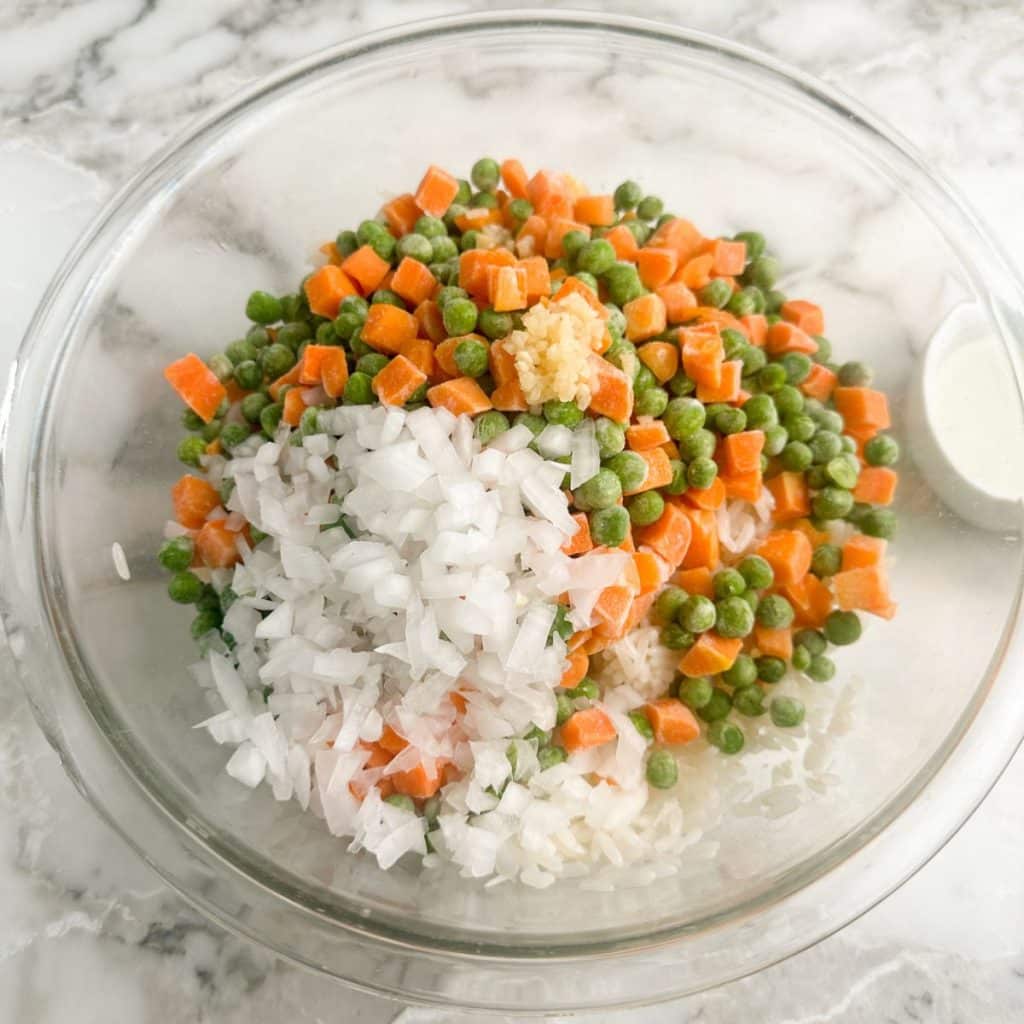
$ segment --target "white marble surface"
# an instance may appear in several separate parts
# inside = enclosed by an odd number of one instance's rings
[[[310,0],[40,0],[0,5],[0,360],[5,367],[54,267],[103,200],[162,142],[196,113],[272,67],[369,28],[474,6],[433,0]],[[34,1024],[69,1021],[144,1024],[461,1020],[458,1014],[427,1014],[352,993],[279,962],[200,919],[161,884],[85,806],[36,728],[20,690],[0,682],[0,891],[4,913],[0,936],[0,1021]],[[654,1011],[587,1018],[614,1021],[798,1024],[1008,1024],[1024,1019],[1024,810],[1024,757],[1019,756],[977,814],[939,856],[899,892],[829,941],[753,978]],[[1021,159],[1024,155],[1024,23],[1017,3],[892,0],[721,0],[717,3],[620,2],[606,6],[727,35],[786,58],[844,88],[888,118],[965,191],[1019,264],[1024,264],[1024,207],[1019,200]]]

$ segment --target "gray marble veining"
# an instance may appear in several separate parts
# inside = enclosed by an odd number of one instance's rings
[[[104,199],[189,119],[262,73],[361,31],[451,11],[502,6],[425,0],[187,0],[41,0],[0,6],[0,356],[5,366],[59,258]],[[410,1010],[350,991],[281,963],[204,920],[159,882],[84,804],[36,728],[20,691],[7,681],[0,684],[0,883],[6,922],[0,933],[0,1022],[39,1024],[72,1020],[154,1024],[469,1020],[457,1014]],[[757,1019],[773,1024],[1005,1024],[1024,1020],[1024,813],[1021,808],[1024,762],[1019,756],[975,817],[936,859],[894,896],[837,935],[798,957],[753,977],[673,1005],[633,1014],[601,1014],[592,1020],[732,1024]],[[896,0],[727,0],[717,3],[622,0],[614,4],[574,5],[643,15],[721,34],[767,50],[845,89],[896,126],[965,191],[1019,265],[1024,264],[1024,208],[1019,201],[1021,159],[1024,154],[1024,21],[1018,4]]]

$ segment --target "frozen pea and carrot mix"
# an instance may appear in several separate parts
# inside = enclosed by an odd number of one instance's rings
[[[843,681],[838,649],[859,641],[865,621],[895,614],[886,574],[898,456],[886,400],[865,364],[835,359],[819,306],[778,291],[779,265],[759,232],[712,238],[629,180],[609,194],[591,194],[575,176],[483,158],[465,181],[431,165],[416,188],[319,248],[323,258],[292,293],[253,292],[245,303],[246,333],[215,354],[187,354],[164,372],[185,406],[178,457],[187,469],[172,489],[173,512],[160,553],[172,600],[196,608],[191,631],[202,656],[192,670],[210,697],[210,736],[231,749],[226,771],[240,782],[311,810],[354,850],[368,850],[385,869],[409,853],[475,878],[518,879],[534,886],[635,863],[667,861],[693,839],[686,805],[718,766],[740,763],[785,730],[796,736],[809,729],[808,700]]]

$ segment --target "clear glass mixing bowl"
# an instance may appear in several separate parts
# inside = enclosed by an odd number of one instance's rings
[[[960,418],[998,397],[1023,422],[1017,380],[1024,319],[1019,282],[969,212],[905,145],[830,90],[764,57],[722,41],[628,19],[526,12],[458,18],[406,27],[331,49],[256,86],[209,116],[156,158],[107,208],[64,263],[23,344],[4,407],[3,497],[5,622],[39,721],[87,798],[175,889],[221,922],[290,958],[356,984],[411,1000],[524,1011],[654,1001],[753,971],[812,943],[856,916],[908,877],[954,832],[989,788],[1024,734],[1024,703],[1016,690],[1022,549],[1018,524],[987,533],[947,510],[910,459],[904,467],[893,572],[899,617],[841,656],[841,677],[856,687],[855,713],[829,754],[837,784],[821,794],[804,793],[788,815],[725,815],[714,856],[684,858],[679,874],[648,887],[596,894],[566,883],[542,892],[509,885],[493,888],[401,867],[385,874],[264,790],[251,795],[221,773],[227,754],[193,726],[208,708],[188,674],[187,612],[170,604],[155,559],[176,466],[179,406],[160,377],[162,365],[186,350],[213,351],[237,334],[245,296],[254,286],[286,291],[300,276],[315,245],[409,186],[430,161],[463,170],[482,152],[575,171],[597,190],[632,176],[712,233],[760,228],[783,260],[786,292],[822,301],[837,353],[870,361],[893,400],[898,433],[908,440],[903,402],[931,333],[954,306],[972,305],[1005,364],[1006,396],[965,393],[932,414]],[[115,540],[126,550],[133,579],[121,583],[110,558]]]

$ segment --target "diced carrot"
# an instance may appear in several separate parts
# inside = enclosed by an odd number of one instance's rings
[[[679,364],[679,347],[671,342],[650,341],[638,348],[637,355],[641,362],[650,369],[661,384],[672,378],[678,370]]]
[[[719,546],[717,520],[714,510],[692,508],[680,506],[691,522],[691,542],[682,563],[684,569],[703,567],[717,569],[719,560]]]
[[[398,238],[413,231],[415,224],[422,212],[413,195],[406,193],[395,197],[382,208],[382,212],[387,222],[390,232]]]
[[[679,324],[685,320],[684,311],[696,306],[697,301],[692,291],[683,282],[672,282],[656,289],[656,293],[661,297],[666,307],[666,316],[669,324]]]
[[[439,218],[446,213],[458,192],[459,184],[455,177],[435,165],[430,165],[420,182],[414,197],[416,205],[423,213]]]
[[[773,519],[777,522],[786,522],[808,515],[810,511],[810,500],[808,488],[803,474],[798,472],[783,472],[765,482],[774,500]]]
[[[378,744],[383,750],[393,756],[401,752],[409,746],[409,742],[390,725],[384,725]]]
[[[766,350],[772,355],[779,355],[789,352],[797,352],[812,355],[817,352],[818,346],[816,341],[800,328],[783,320],[769,326],[767,331]]]
[[[395,354],[399,352],[403,343],[418,336],[418,324],[415,318],[406,311],[388,303],[379,302],[370,305],[361,333],[362,340],[376,350],[389,354]]]
[[[567,648],[570,653],[583,648],[592,635],[592,631],[590,628],[578,631],[572,634],[567,642]]]
[[[584,513],[574,513],[572,517],[578,526],[576,533],[564,543],[561,548],[562,553],[570,556],[583,554],[593,549],[594,545],[590,533],[588,516]]]
[[[341,264],[342,269],[358,286],[363,295],[368,295],[379,287],[390,269],[390,263],[386,260],[382,259],[370,245],[363,245],[344,260]]]
[[[855,533],[844,543],[842,550],[842,571],[870,567],[883,564],[887,543],[884,539],[872,537],[863,534]]]
[[[427,376],[405,356],[397,353],[385,367],[374,376],[372,383],[373,389],[382,404],[393,406],[403,406],[418,388],[427,381]]]
[[[589,410],[595,414],[607,416],[617,422],[626,423],[630,420],[633,407],[633,392],[632,383],[625,373],[600,356],[594,354],[589,358],[592,374],[592,392]]]
[[[191,529],[198,529],[203,525],[207,517],[221,502],[220,496],[216,488],[206,480],[187,473],[181,477],[171,489],[171,493],[175,520],[184,527]]]
[[[471,334],[471,335],[449,338],[437,345],[434,351],[435,361],[440,371],[449,379],[460,376],[461,372],[454,360],[454,350],[460,342],[467,339],[477,339],[479,335]]]
[[[665,305],[661,298],[656,293],[648,293],[626,303],[623,309],[627,324],[626,331],[627,338],[631,341],[643,341],[663,332],[667,325]]]
[[[656,597],[656,590],[637,595],[634,600],[628,617],[624,626],[623,635],[627,635],[642,621],[647,617]]]
[[[618,550],[625,551],[632,554],[636,549],[631,526],[629,526],[625,537],[622,543],[618,546]]]
[[[680,282],[693,291],[702,288],[710,282],[714,258],[709,252],[690,258],[675,274],[673,280]]]
[[[502,385],[518,379],[515,364],[515,358],[512,353],[508,351],[502,343],[499,341],[492,344],[489,349],[490,372],[497,385]]]
[[[635,260],[639,251],[639,247],[635,235],[626,225],[620,224],[608,231],[604,236],[605,240],[609,242],[615,251],[618,260],[631,262]]]
[[[596,195],[582,196],[576,199],[573,210],[573,215],[576,220],[591,226],[609,226],[615,221],[615,211],[613,195],[607,195]]]
[[[519,260],[515,265],[525,273],[525,287],[527,303],[531,303],[542,297],[549,296],[551,289],[550,268],[546,259],[542,256],[538,255]]]
[[[813,548],[829,542],[829,537],[828,533],[817,529],[808,519],[804,518],[793,521],[788,528],[797,530],[802,533],[807,537]]]
[[[678,253],[673,249],[662,247],[643,247],[638,250],[636,257],[637,268],[642,282],[645,286],[653,291],[669,283],[678,266]]]
[[[275,401],[279,400],[284,389],[300,383],[300,377],[302,369],[302,363],[301,360],[294,364],[291,369],[271,383],[268,389],[270,395]]]
[[[664,581],[667,564],[663,558],[653,551],[639,550],[633,554],[633,560],[636,570],[641,594],[646,594],[657,590]]]
[[[670,440],[664,421],[650,417],[644,417],[638,422],[626,428],[626,441],[627,447],[634,451],[642,451],[660,447]]]
[[[233,377],[224,383],[227,401],[231,404],[241,400],[249,392],[240,386]]]
[[[338,346],[327,346],[328,350],[321,358],[321,377],[320,381],[327,395],[332,398],[337,398],[341,396],[349,375],[345,350]]]
[[[673,248],[677,253],[681,264],[688,260],[698,252],[703,242],[703,237],[693,224],[682,218],[674,218],[658,228],[648,240],[649,246]]]
[[[883,565],[876,565],[839,572],[832,578],[838,605],[841,610],[860,610],[872,613],[884,618],[891,618],[895,612],[895,606],[891,600],[886,572]]]
[[[610,316],[610,312],[601,302],[599,298],[588,285],[575,276],[568,276],[564,281],[558,291],[554,294],[553,299],[558,301],[573,293],[580,295],[595,313],[603,320],[607,320]]]
[[[738,275],[743,273],[746,261],[746,243],[734,241],[719,238],[713,242],[710,251],[713,258],[713,272],[717,275]]]
[[[838,379],[836,373],[824,365],[816,363],[812,366],[809,374],[799,386],[801,391],[806,395],[822,402],[827,401],[835,388]]]
[[[528,177],[522,164],[518,159],[510,158],[503,161],[500,166],[501,177],[506,189],[513,198],[526,198]]]
[[[716,385],[698,381],[697,392],[697,398],[703,403],[726,402],[733,402],[739,398],[743,363],[739,359],[721,363],[720,382]]]
[[[285,395],[283,404],[282,421],[293,427],[298,426],[306,406],[301,389],[292,387]]]
[[[327,262],[339,266],[342,264],[342,257],[334,241],[324,243],[319,247],[319,251],[327,257]]]
[[[523,412],[528,410],[528,404],[521,386],[518,380],[513,380],[495,388],[490,396],[493,407],[499,411],[508,412]]]
[[[897,472],[889,467],[875,466],[867,466],[862,469],[853,491],[855,501],[878,505],[890,505],[894,497],[899,477]]]
[[[195,353],[190,353],[166,367],[163,372],[165,378],[184,403],[205,422],[209,422],[215,417],[217,410],[227,394],[225,387],[210,368]]]
[[[491,224],[501,224],[502,216],[500,209],[485,207],[473,207],[455,217],[455,222],[460,231],[479,231]]]
[[[843,417],[847,427],[857,429],[869,428],[876,431],[888,428],[891,424],[886,395],[882,392],[864,387],[839,387],[834,390],[833,397],[836,408]]]
[[[701,324],[716,324],[720,330],[727,328],[737,331],[746,338],[747,334],[746,328],[742,321],[726,310],[708,306],[699,306],[692,310],[687,311],[685,315],[687,319],[695,319]]]
[[[640,543],[651,548],[674,569],[684,561],[692,540],[693,530],[690,518],[680,505],[673,503],[667,503],[661,516],[656,522],[639,530],[636,535]]]
[[[396,270],[391,283],[391,290],[411,304],[417,306],[431,297],[434,293],[438,284],[437,280],[425,264],[410,257],[404,257]]]
[[[322,381],[323,360],[330,352],[338,350],[338,346],[319,345],[311,343],[306,346],[299,364],[299,383],[306,385],[319,385]]]
[[[241,560],[236,541],[239,535],[237,531],[232,531],[227,528],[223,520],[212,520],[204,523],[195,537],[195,550],[202,563],[209,568],[229,568]]]
[[[223,447],[219,438],[216,438],[205,446],[205,453],[208,455],[218,455],[222,453]]]
[[[550,193],[537,203],[536,209],[539,214],[549,220],[560,219],[571,219],[573,215],[574,200],[570,195],[564,194]]]
[[[727,498],[755,503],[760,499],[763,488],[762,472],[758,469],[752,471],[730,474],[720,474]]]
[[[706,566],[679,570],[674,577],[676,584],[689,595],[698,595],[713,598],[714,594],[713,577],[712,569]]]
[[[499,248],[490,250],[474,249],[462,253],[459,258],[459,285],[478,298],[487,298],[489,288],[488,268],[492,266],[513,266],[516,261],[515,256],[506,249]]]
[[[363,768],[370,768],[383,767],[391,761],[394,755],[385,749],[378,743],[369,743],[361,740],[359,746],[368,751],[368,755],[363,764]]]
[[[474,379],[469,377],[459,377],[430,388],[426,395],[431,406],[445,408],[454,415],[466,415],[473,416],[493,408],[489,398]]]
[[[780,584],[793,583],[803,578],[807,573],[810,567],[812,552],[810,541],[804,534],[797,530],[775,530],[766,535],[757,549],[757,553],[767,560],[773,569],[776,582]]]
[[[623,635],[626,621],[629,615],[634,596],[634,590],[627,586],[614,585],[604,588],[594,607],[593,614],[596,621],[593,632],[599,636],[618,638]]]
[[[526,270],[521,267],[488,267],[488,289],[491,304],[496,312],[507,312],[524,309],[527,305],[527,283]]]
[[[594,706],[575,712],[561,728],[562,745],[569,754],[608,743],[616,737],[615,727],[607,715],[601,708]]]
[[[332,319],[337,316],[341,300],[349,295],[358,294],[358,290],[346,273],[339,267],[332,264],[328,264],[317,269],[305,281],[305,293],[312,313]]]
[[[646,704],[643,710],[654,733],[654,740],[660,743],[672,745],[685,744],[697,738],[701,734],[698,722],[690,708],[674,698],[663,698]]]
[[[673,473],[669,458],[660,447],[647,450],[639,451],[635,453],[647,463],[647,472],[643,481],[636,488],[624,491],[624,496],[629,496],[633,494],[666,486],[672,481]]]
[[[793,583],[780,585],[779,590],[792,606],[795,613],[794,625],[798,628],[817,628],[822,625],[833,607],[833,596],[827,585],[813,574],[808,573],[800,580]]]
[[[549,259],[556,259],[564,256],[562,241],[565,235],[572,231],[581,231],[589,238],[591,234],[591,228],[587,225],[583,224],[568,217],[557,217],[550,219],[545,244],[545,255]]]
[[[678,668],[687,677],[694,677],[719,674],[732,666],[741,651],[743,641],[738,638],[724,638],[711,630],[702,634],[681,659]]]
[[[756,347],[764,347],[767,339],[767,318],[762,314],[749,314],[739,318],[741,322],[746,329],[749,342]]]
[[[402,345],[399,352],[430,379],[434,378],[436,371],[434,355],[434,346],[428,338],[417,337],[406,341]]]
[[[794,324],[809,335],[823,335],[825,329],[823,313],[820,307],[806,300],[798,299],[789,299],[781,305],[780,312],[783,320]]]
[[[589,656],[600,652],[608,648],[614,641],[613,639],[591,635],[581,647]]]
[[[731,476],[760,470],[762,452],[765,439],[764,431],[758,430],[748,430],[726,435],[721,442],[720,448],[723,470]]]
[[[548,227],[547,220],[533,213],[523,224],[516,235],[517,247],[526,240],[530,239],[530,255],[544,257]]]
[[[788,661],[792,658],[793,648],[792,629],[788,627],[773,629],[757,624],[754,630],[754,643],[763,656],[776,657]]]
[[[589,669],[589,656],[581,650],[577,650],[568,655],[567,660],[568,664],[561,677],[560,686],[569,689],[573,688],[586,676]]]
[[[421,762],[413,768],[406,771],[396,772],[385,778],[391,780],[395,792],[409,796],[415,799],[428,799],[436,794],[443,783],[441,765],[439,761],[431,759],[430,763]]]
[[[685,328],[680,331],[683,367],[686,374],[699,385],[703,383],[706,387],[716,388],[721,385],[724,350],[721,338],[717,331],[695,330]]]
[[[720,476],[717,476],[707,488],[688,488],[682,495],[685,502],[692,507],[700,509],[715,510],[723,505],[727,497],[726,486]]]

